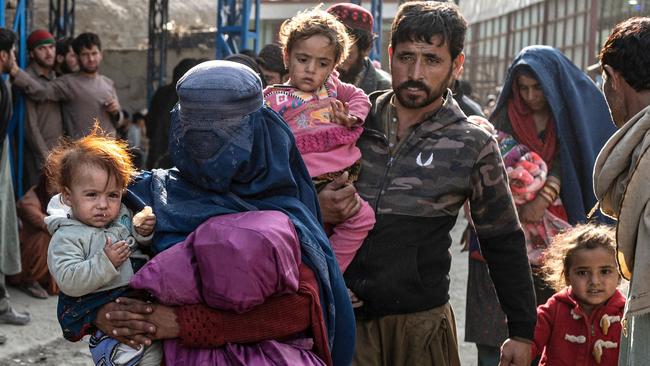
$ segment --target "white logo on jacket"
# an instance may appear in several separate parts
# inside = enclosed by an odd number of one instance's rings
[[[421,166],[422,167],[426,167],[431,165],[433,161],[433,153],[431,153],[428,159],[423,164],[422,159],[422,152],[420,152],[417,157],[416,160],[417,165]]]

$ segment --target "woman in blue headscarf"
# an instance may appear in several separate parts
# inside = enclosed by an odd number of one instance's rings
[[[144,172],[130,188],[128,198],[134,206],[150,205],[157,218],[154,248],[157,253],[181,241],[202,223],[211,217],[244,211],[271,210],[283,212],[291,219],[300,241],[303,262],[314,274],[317,282],[323,317],[327,330],[327,341],[334,365],[346,365],[351,362],[354,345],[354,319],[346,287],[323,229],[316,193],[290,131],[278,115],[263,106],[261,81],[248,67],[225,61],[211,61],[199,65],[188,72],[177,84],[179,103],[173,111],[170,133],[170,154],[177,169]],[[178,322],[170,309],[160,305],[151,306],[128,299],[121,299],[122,305],[110,304],[101,309],[101,317],[110,310],[111,322],[99,317],[96,321],[105,333],[117,328],[118,334],[142,342],[146,339],[178,336]],[[286,313],[286,309],[277,309]]]
[[[529,202],[518,206],[519,217],[522,223],[539,224],[547,210],[572,225],[586,221],[588,211],[597,203],[593,191],[592,174],[594,163],[601,148],[615,130],[604,96],[591,79],[558,50],[548,46],[530,46],[523,49],[515,58],[509,69],[495,109],[490,118],[496,129],[511,136],[515,142],[538,154],[548,166],[548,175],[545,184]],[[477,343],[479,350],[479,358],[494,359],[498,362],[498,347],[507,336],[504,320],[502,327],[494,326],[496,319],[506,319],[499,307],[485,264],[470,260],[470,273],[468,281],[466,340]],[[549,287],[545,286],[533,267],[533,273],[538,304],[543,304],[554,293]],[[491,319],[488,325],[484,319]]]

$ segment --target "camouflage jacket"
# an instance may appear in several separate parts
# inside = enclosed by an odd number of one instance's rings
[[[448,302],[451,239],[449,233],[465,200],[470,202],[472,217],[500,299],[508,318],[511,335],[532,339],[536,316],[534,294],[524,241],[497,144],[487,131],[468,121],[449,92],[441,108],[411,129],[396,147],[390,147],[386,129],[386,119],[392,119],[390,100],[393,95],[391,91],[371,94],[370,98],[373,105],[358,145],[362,152],[362,171],[356,186],[359,193],[376,210],[377,222],[345,274],[347,285],[365,302],[357,315],[363,317],[371,317],[428,310]]]

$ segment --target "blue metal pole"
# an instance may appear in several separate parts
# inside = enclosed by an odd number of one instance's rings
[[[5,11],[6,5],[4,0],[0,0],[0,27],[4,28],[6,23],[5,20]]]
[[[255,0],[255,37],[254,46],[255,53],[258,53],[260,50],[260,0]]]
[[[241,23],[240,40],[240,44],[239,51],[248,47],[249,28],[250,12],[250,0],[242,0],[241,18],[240,19]]]
[[[8,130],[8,135],[13,136],[17,127],[18,136],[17,141],[18,145],[17,152],[18,154],[17,159],[11,159],[14,164],[12,170],[15,185],[14,189],[17,197],[21,197],[23,193],[23,189],[22,185],[23,181],[24,135],[24,112],[25,106],[23,93],[18,93],[13,115]],[[25,14],[26,8],[25,4],[26,0],[20,0],[17,7],[14,22],[13,29],[19,36],[19,44],[17,61],[20,67],[24,69],[27,61],[26,42],[26,38]],[[15,140],[9,139],[13,142]]]
[[[223,41],[221,37],[222,26],[221,17],[223,7],[222,2],[223,1],[217,0],[216,26],[217,27],[215,41],[215,59],[222,59],[221,55],[222,53],[221,49]]]
[[[373,16],[374,20],[374,28],[373,30],[377,37],[374,42],[374,46],[370,56],[373,60],[377,60],[381,61],[382,43],[382,25],[383,21],[382,16],[382,0],[372,0],[371,5],[371,12]]]

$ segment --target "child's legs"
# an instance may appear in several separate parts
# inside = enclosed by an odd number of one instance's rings
[[[118,365],[131,366],[140,365],[147,348],[143,349],[137,349],[122,343],[106,335],[99,330],[89,339],[89,346],[91,355],[95,365]],[[159,361],[158,366],[162,358],[162,351],[159,349]],[[153,363],[148,363],[148,365],[153,365]]]
[[[361,201],[361,208],[357,213],[341,224],[337,225],[333,228],[333,233],[329,238],[331,244],[342,273],[346,270],[360,247],[367,236],[368,232],[372,229],[375,223],[375,217],[374,212],[368,203],[357,195],[357,199]]]
[[[142,358],[138,364],[140,366],[158,366],[162,363],[163,353],[162,342],[158,341],[159,342],[154,342],[149,346],[146,347]]]

